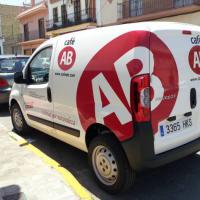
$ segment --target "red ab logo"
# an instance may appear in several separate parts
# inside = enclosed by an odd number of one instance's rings
[[[76,53],[73,47],[69,46],[68,46],[63,49],[62,50],[59,54],[58,59],[58,64],[61,69],[65,71],[69,70],[74,64],[76,59]]]
[[[189,63],[191,68],[194,73],[199,74],[200,74],[200,46],[195,46],[190,50],[189,57]]]

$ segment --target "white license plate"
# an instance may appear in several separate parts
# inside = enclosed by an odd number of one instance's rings
[[[192,126],[192,118],[186,118],[173,122],[167,123],[163,125],[160,126],[160,133],[161,137],[165,137],[164,136],[178,132],[180,132]]]

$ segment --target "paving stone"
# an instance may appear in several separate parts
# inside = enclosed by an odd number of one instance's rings
[[[14,141],[10,138],[5,129],[0,126],[0,189],[0,200],[50,200],[78,200],[81,198],[75,194],[71,187],[64,182],[63,178],[56,170],[45,164],[43,160],[37,156],[32,152],[25,147],[21,147]]]

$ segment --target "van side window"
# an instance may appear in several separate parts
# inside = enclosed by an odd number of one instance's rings
[[[32,84],[38,84],[47,83],[49,80],[49,73],[51,62],[52,51],[52,47],[49,47],[42,50],[34,57],[29,66],[29,71],[28,69],[29,77],[29,83]]]

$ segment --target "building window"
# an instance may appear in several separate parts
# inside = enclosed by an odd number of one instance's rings
[[[42,18],[38,20],[39,36],[39,38],[45,38],[45,31],[44,18]]]
[[[58,22],[58,8],[56,7],[57,8],[53,8],[53,22],[56,23]]]
[[[0,56],[2,54],[2,50],[0,45]]]
[[[75,22],[80,22],[81,18],[81,9],[80,0],[76,0],[74,3],[74,12]]]
[[[64,4],[62,5],[61,6],[61,14],[62,20],[62,24],[65,24],[67,20],[67,12],[66,5]]]
[[[29,39],[29,29],[28,24],[24,24],[24,41],[28,41]]]
[[[193,2],[193,0],[174,0],[174,5],[176,8],[179,7],[187,6],[192,4]]]
[[[133,16],[137,16],[142,15],[143,12],[142,11],[143,7],[142,9],[142,0],[129,0],[129,11],[131,18]]]
[[[32,50],[30,49],[24,49],[24,55],[31,55],[32,54]]]
[[[12,54],[16,54],[15,47],[12,47]]]
[[[89,7],[88,0],[85,0],[85,2],[86,14],[90,13],[89,12]]]

